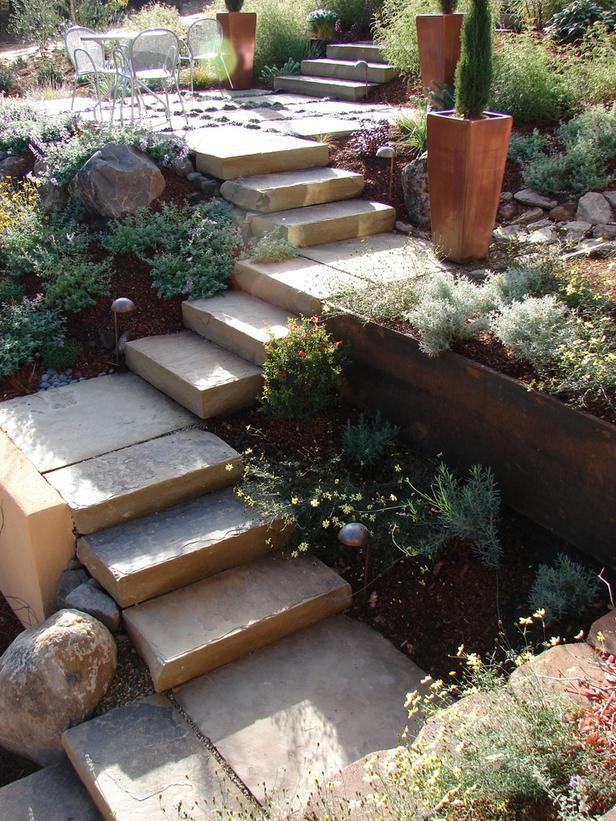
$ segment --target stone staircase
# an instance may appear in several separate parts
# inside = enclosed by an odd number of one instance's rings
[[[189,817],[197,820],[233,816],[234,809],[288,789],[291,813],[305,804],[314,788],[314,779],[330,775],[373,750],[394,745],[406,722],[403,694],[417,686],[423,673],[384,639],[365,626],[339,615],[351,604],[351,586],[315,557],[286,560],[279,553],[291,535],[280,520],[263,521],[234,494],[233,485],[241,474],[242,457],[194,418],[204,419],[254,404],[261,389],[265,344],[270,334],[286,334],[288,317],[319,302],[300,287],[286,281],[287,271],[298,272],[302,283],[323,267],[299,257],[285,263],[279,290],[268,287],[259,293],[263,267],[250,262],[238,262],[233,280],[236,289],[212,298],[183,303],[184,332],[132,341],[126,345],[126,360],[131,371],[193,414],[177,414],[176,428],[140,438],[137,429],[117,447],[95,448],[77,459],[68,455],[44,474],[70,507],[77,532],[77,557],[123,610],[123,624],[149,668],[156,691],[173,693],[142,699],[66,731],[62,741],[70,761],[102,816],[120,821]],[[246,211],[246,217],[256,234],[280,224],[299,245],[358,238],[393,228],[395,209],[354,198],[364,186],[361,176],[327,168],[327,145],[243,130],[241,145],[233,127],[210,129],[207,141],[197,148],[197,165],[225,179],[222,195]],[[139,382],[135,375],[116,378],[125,395]],[[96,430],[96,414],[108,412],[90,405],[89,425]],[[219,816],[209,802],[231,807],[229,816]],[[31,777],[34,795],[45,782],[40,774]],[[158,416],[158,400],[149,399],[149,415]],[[121,396],[113,398],[115,408],[131,405]],[[258,172],[254,177],[241,176],[250,168]]]
[[[348,44],[329,44],[326,50],[326,58],[302,60],[300,75],[285,75],[277,77],[274,81],[274,89],[291,93],[329,97],[336,99],[355,101],[366,98],[370,89],[394,79],[397,75],[396,69],[385,62],[379,46],[371,42],[360,42]],[[367,67],[357,65],[358,61],[367,62]]]

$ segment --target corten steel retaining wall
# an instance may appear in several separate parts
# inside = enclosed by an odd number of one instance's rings
[[[420,452],[432,458],[441,451],[447,462],[462,470],[475,463],[492,466],[505,503],[602,562],[616,566],[616,426],[569,407],[552,397],[530,390],[520,382],[451,351],[432,359],[421,352],[413,337],[346,315],[329,318],[326,325],[335,337],[349,344],[353,362],[347,370],[346,395],[353,403],[379,409],[400,426],[407,440]]]

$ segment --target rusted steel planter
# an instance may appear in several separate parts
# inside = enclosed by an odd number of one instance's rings
[[[616,426],[571,408],[551,396],[528,390],[525,384],[451,351],[433,359],[425,356],[411,336],[347,315],[327,319],[329,331],[350,345],[352,363],[348,371],[347,398],[356,404],[380,409],[401,427],[406,439],[421,453],[433,457],[442,452],[447,462],[463,470],[475,462],[492,466],[506,502],[513,508],[605,564],[616,565]]]
[[[449,14],[422,14],[416,16],[416,25],[422,81],[423,86],[435,92],[439,92],[439,85],[446,85],[453,87],[456,67],[460,53],[460,36],[464,15],[459,12]]]
[[[432,112],[427,115],[428,169],[433,246],[445,257],[456,262],[465,262],[486,257],[492,237],[504,173],[510,135],[513,121],[511,116],[486,111],[481,119],[468,119],[457,117],[453,111]]]
[[[224,38],[230,45],[233,55],[231,60],[230,73],[234,89],[247,89],[253,87],[253,69],[256,34],[256,13],[246,12],[227,12],[223,13],[217,13],[216,17],[222,28]],[[229,84],[225,77],[224,86],[229,88]]]

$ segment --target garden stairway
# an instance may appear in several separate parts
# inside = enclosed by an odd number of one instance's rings
[[[301,75],[282,75],[274,79],[274,89],[290,93],[328,97],[336,99],[355,101],[366,98],[370,89],[394,79],[397,75],[396,69],[385,62],[379,46],[371,42],[359,42],[347,44],[331,44],[327,46],[325,58],[302,60],[300,69]]]

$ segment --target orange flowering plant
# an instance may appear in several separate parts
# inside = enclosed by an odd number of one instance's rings
[[[333,399],[342,374],[343,354],[341,343],[333,341],[317,316],[289,320],[287,335],[280,337],[272,337],[266,344],[267,357],[264,366],[264,388],[261,405],[266,413],[279,418],[300,418],[309,416],[327,407]]]

